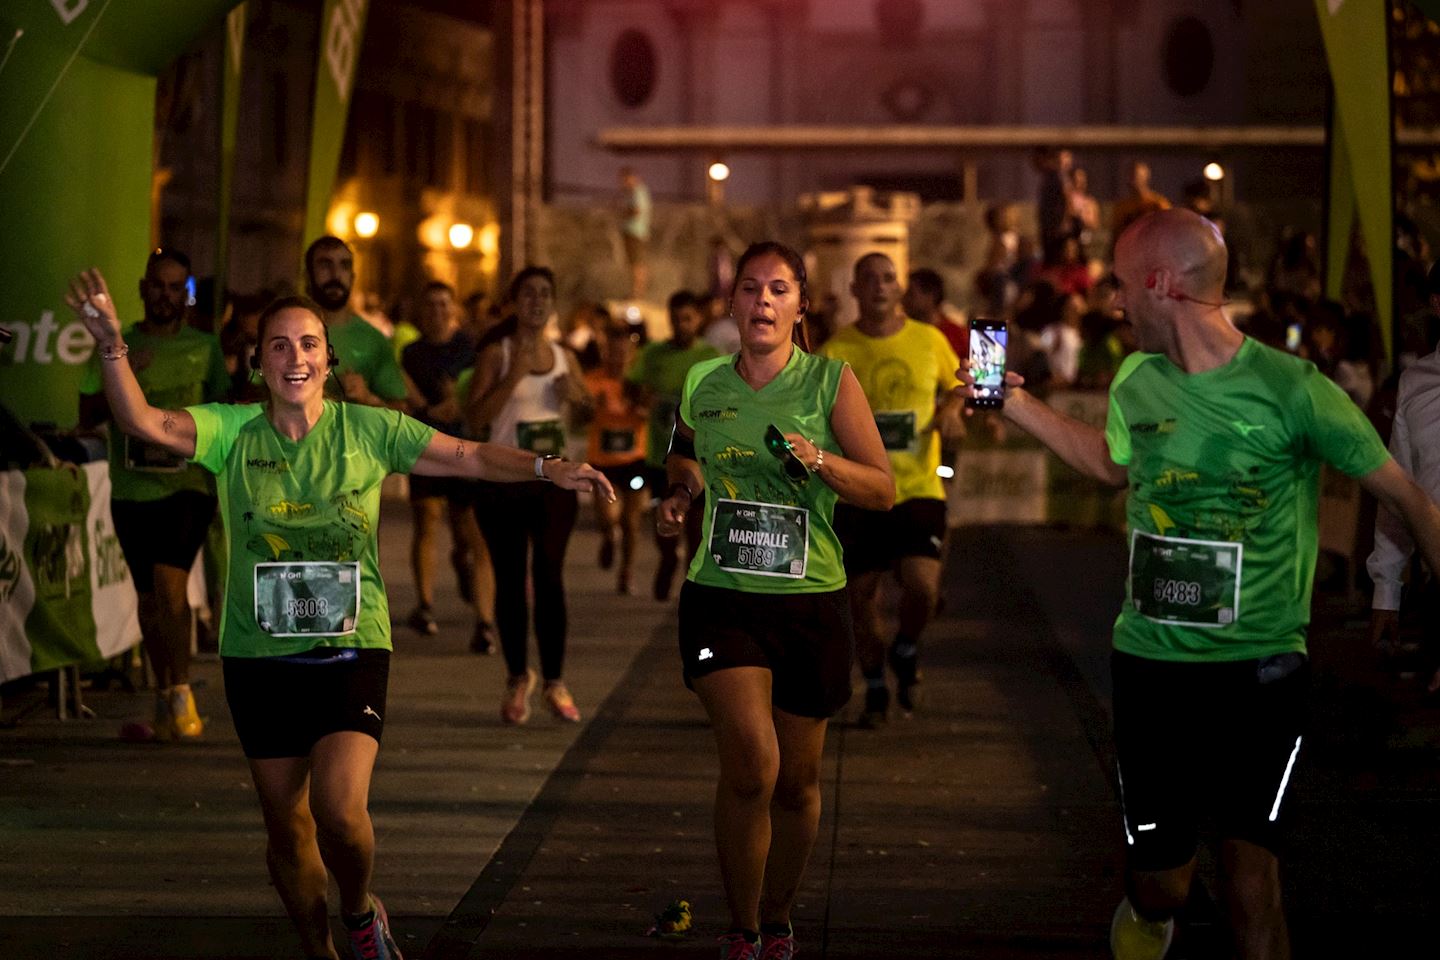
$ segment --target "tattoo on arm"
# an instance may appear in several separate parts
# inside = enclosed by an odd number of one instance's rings
[[[463,459],[465,454],[464,446],[464,442],[457,442],[454,455],[457,461]]]
[[[167,411],[163,415],[162,426],[163,430],[168,433],[174,432],[176,427],[176,417],[173,412]]]

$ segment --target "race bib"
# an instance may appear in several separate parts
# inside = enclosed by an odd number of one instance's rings
[[[123,451],[123,464],[126,469],[141,472],[166,473],[176,473],[184,470],[186,466],[185,459],[170,452],[159,446],[125,435]]]
[[[565,438],[562,424],[559,419],[536,421],[523,421],[516,424],[517,444],[520,448],[539,455],[560,455],[564,454]]]
[[[360,606],[360,571],[358,562],[294,562],[290,563],[257,563],[254,572],[255,619],[261,630],[275,637],[338,636],[355,632]]]
[[[1222,628],[1238,619],[1243,551],[1243,544],[1224,541],[1206,541],[1156,536],[1135,530],[1132,540],[1130,563],[1131,600],[1136,611],[1146,618],[1156,622],[1205,628]]]
[[[600,435],[600,449],[606,453],[625,453],[632,452],[635,448],[635,431],[630,429],[619,430],[603,429]]]
[[[913,446],[916,434],[916,415],[914,411],[901,411],[897,412],[876,412],[874,416],[884,447],[887,451],[908,450]]]
[[[754,502],[721,499],[716,502],[711,524],[710,551],[720,569],[733,572],[798,579],[804,578],[808,556],[808,509]]]

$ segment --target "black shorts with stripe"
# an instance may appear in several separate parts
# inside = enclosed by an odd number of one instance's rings
[[[1116,651],[1112,653],[1114,730],[1127,856],[1133,870],[1156,871],[1183,866],[1195,855],[1202,824],[1212,825],[1219,837],[1245,840],[1278,854],[1282,846],[1286,795],[1292,783],[1308,714],[1309,667],[1305,656],[1295,653],[1248,660],[1217,662],[1173,662],[1148,659]]]

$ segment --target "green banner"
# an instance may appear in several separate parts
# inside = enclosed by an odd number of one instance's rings
[[[322,17],[312,117],[312,133],[306,192],[306,215],[303,239],[304,244],[327,232],[326,219],[338,169],[349,105],[358,65],[368,0],[326,0]]]
[[[1350,166],[1361,228],[1375,291],[1378,318],[1387,355],[1393,355],[1391,342],[1393,331],[1393,235],[1392,144],[1387,30],[1389,5],[1385,0],[1315,0],[1334,89],[1336,127],[1343,129],[1343,138],[1349,149]]]
[[[221,109],[219,128],[219,153],[220,165],[218,183],[214,297],[211,316],[222,317],[225,292],[228,286],[228,257],[231,196],[237,137],[240,95],[242,86],[242,61],[247,22],[247,4],[242,3],[227,14],[220,81]]]
[[[1325,295],[1333,300],[1341,300],[1356,216],[1356,199],[1353,173],[1350,160],[1350,149],[1344,134],[1344,126],[1337,112],[1332,111],[1328,148],[1328,185],[1326,219],[1326,250]]]
[[[0,237],[0,324],[13,329],[16,341],[0,350],[0,399],[21,421],[73,426],[77,417],[79,381],[94,342],[62,305],[67,280],[84,267],[98,266],[110,279],[123,319],[134,319],[141,311],[135,281],[142,273],[150,237],[150,197],[156,73],[236,0],[191,0],[183,4],[157,0],[9,0],[0,7],[0,203],[5,229]]]

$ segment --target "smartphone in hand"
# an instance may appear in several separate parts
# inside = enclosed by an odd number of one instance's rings
[[[1001,319],[977,317],[970,322],[969,368],[973,381],[972,395],[967,398],[966,405],[974,408],[995,409],[1003,406],[1005,390],[1006,357],[1008,336],[1005,321]]]

